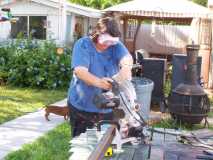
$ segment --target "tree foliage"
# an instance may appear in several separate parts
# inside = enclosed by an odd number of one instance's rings
[[[121,3],[129,1],[130,0],[70,0],[70,2],[78,4],[85,6],[94,8],[99,9],[104,9],[111,6]]]
[[[203,6],[207,6],[207,0],[191,0],[194,2]]]

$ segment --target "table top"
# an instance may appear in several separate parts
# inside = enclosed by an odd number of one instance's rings
[[[128,144],[130,145],[123,145],[122,150],[124,151],[117,151],[115,150],[112,156],[113,157],[105,157],[104,160],[146,160],[148,157],[148,152],[149,146],[147,145],[142,144],[138,145],[134,145]]]

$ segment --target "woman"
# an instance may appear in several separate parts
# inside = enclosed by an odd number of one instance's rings
[[[127,49],[119,40],[120,34],[119,28],[116,22],[112,17],[106,17],[99,20],[93,32],[90,36],[79,39],[75,44],[73,49],[72,60],[73,77],[71,81],[70,86],[68,93],[68,105],[70,108],[70,120],[72,131],[72,137],[76,136],[83,132],[85,132],[87,127],[93,127],[94,123],[102,119],[107,120],[111,120],[113,117],[113,112],[109,109],[101,109],[97,108],[93,102],[94,95],[99,94],[105,90],[110,90],[112,86],[111,87],[112,78],[120,83],[123,80],[131,78],[131,74],[132,58]]]

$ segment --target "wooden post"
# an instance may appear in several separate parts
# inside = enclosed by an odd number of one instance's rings
[[[199,38],[199,46],[200,44],[199,56],[203,57],[202,58],[201,71],[201,76],[203,79],[205,89],[209,87],[209,82],[210,64],[211,53],[212,43],[211,37],[212,33],[211,26],[211,21],[210,19],[206,19],[202,18],[201,20],[200,18],[199,29],[200,27]]]
[[[134,46],[133,47],[135,48],[133,49],[135,52],[136,48],[136,43],[137,37],[141,27],[141,20],[136,21],[138,22],[136,31],[134,37],[134,42],[133,40]]]
[[[124,43],[126,46],[126,39],[127,35],[126,37],[127,30],[128,20],[127,18],[122,19],[124,20],[123,29],[123,37]]]
[[[213,68],[213,55],[211,53],[212,53],[213,43],[212,38],[213,40],[213,31],[211,34],[211,39],[210,48],[211,46],[210,52],[210,63],[209,68],[210,66],[209,73],[209,82],[208,87],[212,89],[213,89],[213,70],[212,72]],[[208,4],[207,4],[209,9],[211,12],[212,14],[213,12],[213,0],[208,0]],[[211,30],[213,26],[213,20],[211,17]]]

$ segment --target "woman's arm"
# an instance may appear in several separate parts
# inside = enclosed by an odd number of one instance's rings
[[[83,80],[86,84],[101,88],[107,90],[111,89],[111,87],[112,87],[110,82],[112,81],[111,79],[106,77],[102,78],[99,78],[89,72],[87,68],[82,66],[79,66],[74,69],[74,73],[79,79]]]
[[[129,54],[128,54],[122,58],[119,63],[120,69],[120,70],[117,74],[113,76],[113,80],[114,78],[117,82],[121,82],[125,80],[131,80],[132,78],[132,74],[131,72],[133,64],[133,60],[131,55]]]

